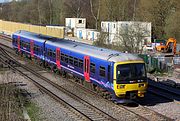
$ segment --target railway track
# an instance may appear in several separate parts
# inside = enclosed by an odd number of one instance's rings
[[[113,105],[114,110],[119,110],[119,107],[123,108],[133,113],[134,114],[138,115],[140,117],[144,120],[173,120],[163,115],[158,113],[143,106],[139,105],[140,106],[133,108],[135,107],[131,108],[133,107],[128,107],[121,105]],[[88,89],[84,87],[83,88],[82,84],[80,88],[86,91],[88,91]],[[89,89],[89,93],[91,91],[92,94],[95,94],[95,92],[94,92],[90,90]],[[107,100],[104,100],[108,102],[106,103],[113,103]],[[72,95],[72,92],[71,93]]]
[[[119,107],[126,109],[124,110],[128,110],[128,111],[133,113],[134,114],[138,115],[140,117],[144,118],[145,120],[156,121],[156,120],[158,121],[162,121],[166,120],[167,121],[172,121],[172,119],[161,114],[155,111],[141,105],[140,103],[136,102],[138,106],[133,107],[124,105],[114,105],[112,104],[114,110],[119,110]],[[82,85],[76,82],[73,81],[75,80],[69,80],[73,83],[76,83],[82,90],[92,94],[93,95],[98,96],[98,93],[95,92],[89,89],[88,89]],[[108,103],[114,103],[106,99],[104,101]]]
[[[177,88],[173,88],[170,86],[165,85],[160,83],[155,82],[151,80],[149,80],[149,86],[148,91],[154,94],[162,97],[165,98],[175,101],[180,101],[180,90]]]
[[[19,73],[23,76],[30,80],[39,88],[47,94],[54,98],[54,99],[67,107],[72,108],[77,116],[79,113],[79,117],[83,120],[105,120],[114,121],[118,120],[114,118],[113,117],[94,106],[79,97],[78,97],[67,90],[58,85],[54,83],[48,79],[38,74],[33,70],[32,70],[21,64],[9,56],[7,54],[1,47],[1,56],[0,58],[3,63],[8,65],[10,68]],[[32,74],[26,74],[19,69],[15,67],[14,67],[10,64],[9,64],[7,60],[13,60],[17,65],[21,67],[25,70],[31,73]],[[4,56],[5,55],[6,53],[6,56]],[[3,54],[3,57],[2,56]]]

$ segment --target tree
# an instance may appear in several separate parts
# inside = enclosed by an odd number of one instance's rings
[[[141,9],[141,13],[139,13],[143,16],[142,20],[147,21],[153,22],[152,23],[152,24],[154,28],[154,34],[156,34],[152,36],[157,36],[159,40],[160,39],[164,39],[166,38],[165,33],[166,20],[168,17],[173,7],[173,1],[171,0],[153,0],[149,1],[145,0],[141,0],[140,3],[142,5]]]
[[[66,0],[64,3],[64,4],[66,7],[67,16],[72,17],[74,17],[78,18],[82,17],[83,9],[84,5],[86,4],[87,0],[75,0],[77,1],[71,0]]]
[[[120,27],[121,25],[119,24],[118,34],[116,36],[117,39],[115,39],[119,41],[115,42],[115,45],[121,46],[123,49],[124,50],[132,53],[136,53],[140,51],[138,50],[142,50],[143,45],[146,39],[146,37],[149,37],[150,36],[150,32],[147,24],[144,24],[137,22],[133,23],[131,23],[122,27]]]
[[[96,29],[98,29],[99,19],[100,19],[100,6],[101,6],[101,0],[99,0],[97,1],[96,0],[94,1],[94,4],[98,6],[93,7],[93,0],[90,0],[90,7],[91,7],[91,12],[94,19],[95,19]],[[98,14],[95,16],[95,12],[94,11],[96,10],[94,8],[97,8],[96,13]],[[96,1],[96,2],[95,1]],[[98,4],[98,5],[97,5]]]

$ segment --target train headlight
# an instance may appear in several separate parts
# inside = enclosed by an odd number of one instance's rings
[[[144,84],[139,84],[139,87],[144,87],[146,85]]]
[[[121,89],[125,88],[125,85],[119,85],[118,88]]]

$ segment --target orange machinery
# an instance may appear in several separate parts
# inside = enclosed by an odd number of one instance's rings
[[[175,56],[176,52],[176,43],[177,43],[176,39],[172,38],[169,38],[165,45],[160,45],[156,47],[156,50],[160,52],[170,53],[174,53]]]

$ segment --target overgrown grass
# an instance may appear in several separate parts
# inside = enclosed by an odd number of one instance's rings
[[[25,105],[25,107],[31,120],[32,121],[39,121],[40,120],[39,115],[40,108],[34,103],[32,102],[27,102]]]

